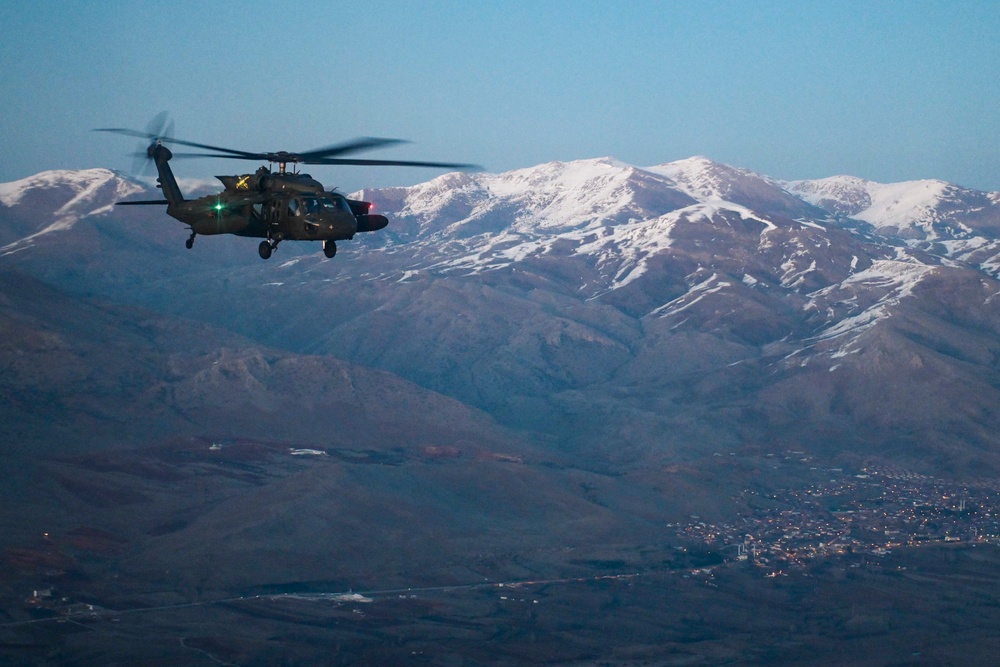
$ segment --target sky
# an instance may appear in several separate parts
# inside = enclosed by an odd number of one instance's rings
[[[787,180],[849,174],[881,182],[935,178],[982,190],[1000,190],[1000,3],[994,1],[684,1],[624,0],[438,1],[200,2],[4,0],[0,5],[0,93],[0,183],[48,170],[106,167],[132,173],[137,139],[90,131],[103,126],[143,129],[158,112],[170,111],[178,138],[248,151],[302,151],[362,136],[401,138],[412,142],[357,157],[477,163],[493,174],[543,163],[609,156],[637,166],[650,166],[697,155]],[[443,173],[434,169],[318,166],[306,169],[325,184],[345,190],[415,184]],[[198,178],[252,171],[258,164],[208,159],[174,161],[177,176]]]

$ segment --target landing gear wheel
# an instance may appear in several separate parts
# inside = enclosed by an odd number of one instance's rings
[[[185,245],[187,249],[191,249],[193,246],[194,240],[196,235],[193,231],[191,235],[185,242]]]
[[[260,257],[265,260],[270,258],[272,254],[273,249],[269,242],[265,240],[261,242],[258,249]]]
[[[337,251],[337,247],[335,241],[329,240],[324,242],[323,249],[324,255],[328,258],[332,258],[336,255]]]

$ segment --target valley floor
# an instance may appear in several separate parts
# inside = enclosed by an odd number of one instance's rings
[[[626,665],[759,664],[814,665],[917,665],[990,664],[1000,646],[994,631],[1000,621],[1000,589],[995,574],[1000,563],[1000,550],[993,546],[945,545],[929,548],[904,548],[876,564],[846,557],[829,559],[784,576],[766,577],[760,569],[740,562],[718,567],[666,567],[631,573],[594,572],[590,575],[550,581],[480,582],[462,586],[421,587],[363,592],[250,594],[221,599],[110,610],[93,601],[56,613],[38,609],[29,613],[35,619],[0,623],[0,657],[10,665],[182,664],[186,665],[349,664],[483,665],[504,664]],[[25,617],[24,602],[15,611],[8,587],[4,596],[5,617]],[[178,597],[160,593],[131,600],[136,605]]]

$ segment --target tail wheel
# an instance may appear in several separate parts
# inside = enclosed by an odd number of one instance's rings
[[[324,241],[323,249],[324,255],[328,258],[332,258],[336,255],[337,249],[336,243],[332,240]]]
[[[270,258],[272,254],[273,249],[269,242],[265,240],[261,242],[258,249],[260,257],[265,260]]]

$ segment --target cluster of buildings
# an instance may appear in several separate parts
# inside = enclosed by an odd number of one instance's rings
[[[748,506],[757,508],[733,524],[715,524],[702,521],[695,517],[688,523],[674,525],[678,537],[699,542],[728,561],[749,561],[768,568],[800,567],[820,557],[860,553],[881,556],[896,548],[946,542],[1000,543],[1000,484],[964,485],[896,469],[869,467],[855,473],[845,473],[841,468],[813,468],[815,481],[800,487],[770,491],[744,489],[743,494]]]

